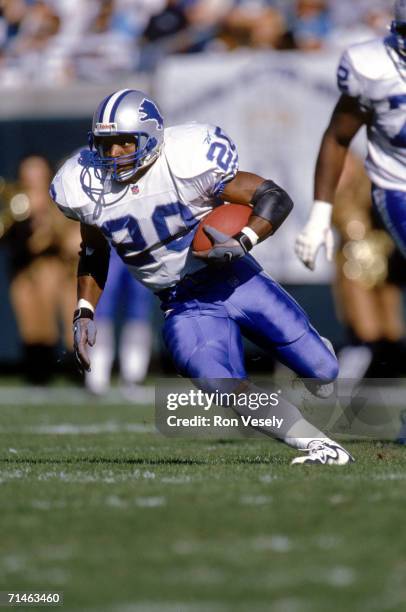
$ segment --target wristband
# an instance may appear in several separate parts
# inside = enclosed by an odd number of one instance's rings
[[[238,241],[245,253],[246,253],[252,249],[253,245],[250,239],[246,234],[241,231],[239,233],[231,237],[234,239]]]
[[[90,309],[94,314],[95,309],[94,307],[88,300],[81,298],[80,300],[79,298],[77,305],[77,309],[84,308]]]
[[[241,232],[247,236],[250,240],[253,247],[254,246],[258,243],[259,237],[253,229],[248,226],[246,226],[242,228]]]
[[[87,318],[93,320],[94,318],[94,312],[88,308],[79,308],[74,311],[73,322],[74,323],[80,319],[83,318]]]

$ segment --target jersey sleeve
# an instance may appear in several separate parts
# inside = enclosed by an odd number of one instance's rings
[[[341,93],[348,96],[359,99],[360,105],[364,108],[368,108],[370,104],[364,93],[364,80],[360,72],[357,70],[356,63],[349,50],[347,50],[342,54],[337,71],[337,86]]]
[[[49,192],[52,199],[64,215],[68,218],[72,219],[76,221],[80,221],[80,217],[77,211],[72,208],[69,203],[69,199],[66,192],[65,179],[65,166],[62,166],[54,178],[51,184]]]
[[[201,198],[211,198],[221,193],[227,183],[234,178],[238,170],[238,155],[236,146],[227,134],[219,127],[203,124],[192,124],[177,126],[170,131],[170,153],[171,167],[177,177],[187,182]]]
[[[237,149],[234,143],[224,131],[219,127],[209,126],[204,144],[206,145],[202,153],[205,157],[207,162],[207,169],[198,179],[201,188],[206,194],[213,195],[219,195],[223,190],[226,184],[232,180],[236,175],[238,170],[238,156]]]

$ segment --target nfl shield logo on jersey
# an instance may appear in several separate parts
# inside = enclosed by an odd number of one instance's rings
[[[137,195],[139,193],[139,189],[138,185],[133,185],[132,187],[131,185],[131,190],[132,194]]]

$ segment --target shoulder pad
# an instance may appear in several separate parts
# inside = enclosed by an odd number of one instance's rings
[[[393,64],[385,48],[384,39],[381,38],[368,41],[351,46],[346,52],[348,60],[350,64],[359,77],[368,80],[379,80],[387,77],[394,68]]]
[[[220,177],[223,182],[228,182],[234,177],[238,169],[238,154],[235,144],[221,128],[208,124],[191,123],[165,129],[165,153],[172,172],[177,178],[186,179],[197,177],[209,172],[213,172]]]
[[[67,160],[58,171],[53,180],[50,189],[50,193],[51,197],[65,215],[70,218],[80,221],[80,210],[88,203],[88,199],[81,186],[81,174],[83,170],[83,166],[80,162],[82,151],[76,153]]]

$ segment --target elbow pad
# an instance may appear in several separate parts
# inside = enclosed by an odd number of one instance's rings
[[[293,208],[293,202],[287,192],[280,187],[272,180],[265,180],[256,190],[251,201],[253,208],[253,214],[266,220],[272,225],[272,234],[279,228],[290,213]]]
[[[79,252],[78,277],[83,276],[92,276],[100,288],[103,289],[106,283],[109,265],[110,253],[110,248],[107,242],[106,243],[105,248],[92,249],[88,247],[82,242],[80,251]]]

